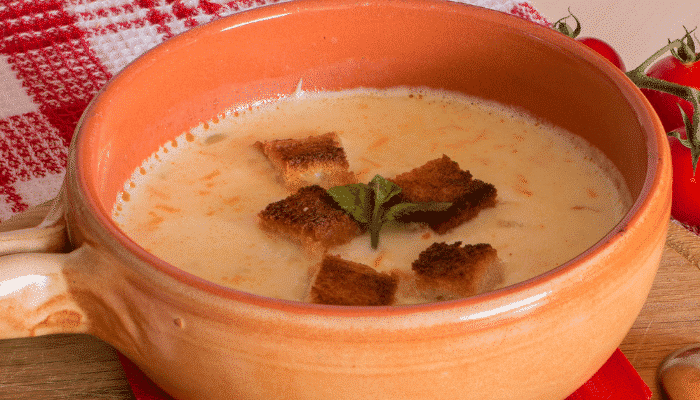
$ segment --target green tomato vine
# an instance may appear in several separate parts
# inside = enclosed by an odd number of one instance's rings
[[[684,122],[687,138],[683,139],[678,131],[671,131],[666,134],[678,138],[680,142],[691,150],[691,156],[693,171],[695,171],[700,155],[700,103],[700,91],[694,88],[647,76],[645,70],[669,51],[682,62],[695,62],[699,59],[691,33],[694,31],[687,31],[682,38],[672,41],[655,53],[636,68],[626,72],[626,76],[639,88],[654,90],[674,95],[691,103],[694,111],[692,116],[688,116],[679,105],[680,111]]]

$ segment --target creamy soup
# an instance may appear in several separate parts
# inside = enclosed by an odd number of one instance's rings
[[[222,285],[262,295],[301,301],[309,288],[309,269],[319,262],[296,243],[260,230],[257,216],[268,204],[290,196],[269,160],[253,145],[256,141],[302,137],[336,131],[345,150],[351,170],[366,184],[376,173],[388,178],[413,169],[445,154],[474,176],[495,186],[498,192],[496,207],[484,209],[476,218],[441,236],[423,226],[383,228],[378,249],[372,250],[368,234],[359,236],[347,244],[331,249],[332,254],[374,267],[377,271],[405,270],[408,274],[419,253],[435,242],[489,243],[496,249],[505,269],[504,286],[537,276],[573,258],[597,242],[618,223],[631,205],[631,198],[619,173],[601,152],[571,134],[538,121],[519,111],[460,95],[421,89],[400,88],[389,90],[357,90],[328,93],[298,93],[292,97],[233,110],[164,145],[135,171],[115,205],[112,217],[128,236],[148,251],[183,270]],[[410,298],[397,298],[398,304],[418,301]]]

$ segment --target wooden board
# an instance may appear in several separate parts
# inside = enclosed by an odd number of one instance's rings
[[[651,292],[638,318],[620,347],[637,371],[654,393],[653,400],[662,399],[656,377],[656,369],[666,356],[674,350],[685,345],[700,342],[700,238],[675,222],[671,222],[665,252]]]

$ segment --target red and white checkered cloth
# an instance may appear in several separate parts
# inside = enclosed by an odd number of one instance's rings
[[[0,221],[54,197],[60,188],[66,168],[67,150],[79,117],[91,99],[110,78],[135,58],[154,46],[192,27],[253,7],[289,0],[0,0]],[[600,371],[569,399],[582,400],[615,399],[648,400],[652,394],[619,349]],[[550,24],[529,3],[516,0],[458,0],[509,13],[540,24]],[[126,358],[121,358],[137,400],[169,398],[158,389]]]
[[[68,146],[78,119],[90,100],[110,78],[140,54],[169,38],[193,27],[242,10],[283,0],[10,0],[1,0],[0,8],[0,222],[30,206],[52,199],[60,187],[65,170]],[[541,23],[547,23],[530,4],[511,0],[468,0],[467,2],[507,12]]]

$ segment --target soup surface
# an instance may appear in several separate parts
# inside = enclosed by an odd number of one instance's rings
[[[299,93],[288,98],[233,110],[165,144],[136,170],[116,202],[112,217],[126,234],[148,251],[183,270],[219,284],[262,295],[293,300],[303,300],[310,282],[309,270],[319,262],[296,243],[260,230],[257,214],[269,204],[290,195],[269,160],[253,145],[257,141],[304,137],[336,131],[359,182],[367,183],[377,174],[390,178],[422,165],[445,154],[478,179],[495,185],[498,192],[496,207],[483,209],[476,218],[441,236],[419,225],[383,228],[378,249],[371,249],[369,235],[360,235],[347,244],[329,250],[346,259],[372,266],[379,271],[404,270],[410,273],[413,260],[433,242],[489,243],[496,249],[504,267],[504,286],[534,277],[564,263],[592,246],[611,230],[631,206],[631,198],[618,172],[600,152],[572,134],[539,122],[518,111],[461,95],[414,88],[399,88],[381,91],[362,89],[329,93]],[[398,304],[417,302],[416,298],[398,297]]]

